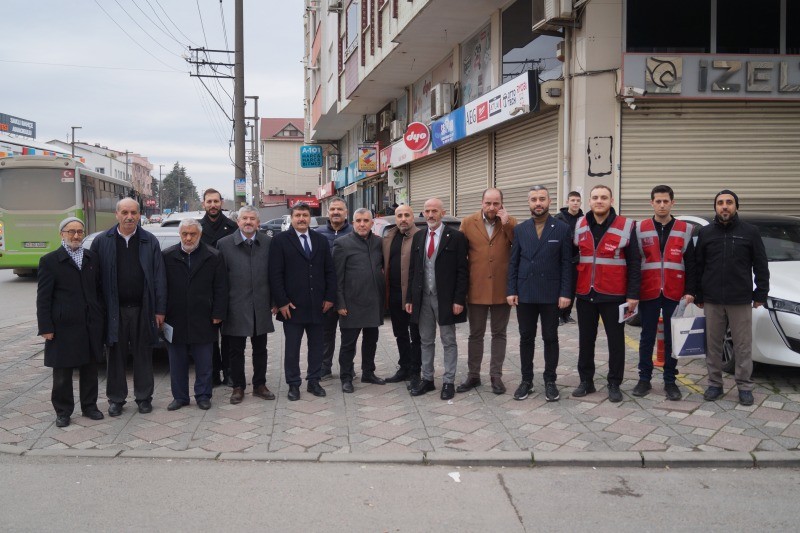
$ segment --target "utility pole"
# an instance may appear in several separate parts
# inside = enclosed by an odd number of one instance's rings
[[[235,179],[240,180],[246,178],[245,135],[245,109],[244,84],[243,14],[243,0],[235,0],[235,55],[234,78],[234,143]]]
[[[259,158],[260,148],[259,131],[258,96],[247,96],[245,98],[254,100],[254,116],[245,118],[254,121],[252,129],[251,142],[251,154],[250,158],[252,182],[252,205],[257,208],[260,206],[261,194],[259,167]]]
[[[75,130],[78,129],[82,129],[82,127],[78,126],[71,126],[72,133],[71,146],[71,155],[74,160],[75,154]]]
[[[162,174],[163,164],[159,164],[159,172],[158,203],[159,213],[163,215],[162,197],[163,193],[163,185]]]
[[[129,177],[129,171],[128,167],[129,161],[128,156],[130,152],[127,149],[125,152],[125,180],[129,182],[131,181]]]

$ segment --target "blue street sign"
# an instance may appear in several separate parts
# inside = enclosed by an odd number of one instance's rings
[[[301,168],[319,168],[323,166],[322,146],[316,145],[305,145],[300,147]]]

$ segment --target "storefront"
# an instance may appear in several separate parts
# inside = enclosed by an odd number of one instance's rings
[[[453,211],[454,215],[462,218],[480,209],[482,194],[491,182],[490,147],[491,136],[481,135],[470,138],[455,146],[455,170],[454,181],[455,199]]]

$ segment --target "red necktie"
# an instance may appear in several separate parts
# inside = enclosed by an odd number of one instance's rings
[[[436,232],[432,231],[430,233],[430,237],[429,244],[427,252],[427,257],[430,259],[434,253],[435,249],[434,239],[435,237],[435,233]]]

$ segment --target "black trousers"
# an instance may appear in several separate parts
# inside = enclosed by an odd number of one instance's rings
[[[110,347],[107,362],[107,397],[110,402],[124,404],[127,398],[128,390],[126,371],[128,354],[132,352],[133,360],[133,371],[134,397],[137,403],[152,400],[154,385],[150,323],[151,317],[144,316],[142,307],[120,307],[119,320],[118,342]]]
[[[300,352],[303,335],[306,334],[308,347],[307,381],[319,381],[322,367],[323,339],[324,327],[322,323],[304,324],[299,324],[288,322],[283,322],[283,328],[285,339],[285,347],[284,362],[285,378],[288,385],[300,385],[302,381],[300,366]]]
[[[354,361],[356,350],[356,346],[360,333],[363,332],[361,351],[362,361],[361,368],[364,375],[375,372],[375,357],[379,332],[378,327],[372,327],[370,328],[341,328],[341,344],[339,355],[340,378],[342,382],[347,381],[352,381],[354,374]]]
[[[602,317],[607,338],[609,355],[608,371],[607,380],[609,384],[621,385],[624,375],[625,353],[624,330],[624,323],[619,323],[619,305],[624,301],[605,303],[596,303],[586,300],[578,299],[576,306],[578,315],[579,329],[579,347],[578,370],[581,381],[593,381],[595,370],[595,348],[599,321]]]
[[[245,350],[247,337],[231,336],[223,335],[223,344],[227,339],[227,346],[229,350],[230,369],[230,373],[233,383],[233,387],[246,389],[245,364]],[[268,356],[267,345],[267,334],[265,334],[250,337],[252,352],[252,359],[253,371],[252,384],[254,389],[266,383],[266,376]]]
[[[419,374],[421,370],[421,344],[418,325],[411,322],[411,315],[406,312],[402,300],[402,295],[400,291],[390,291],[389,298],[389,309],[392,325],[393,334],[396,340],[399,357],[398,364],[400,368],[410,374]]]
[[[521,377],[523,381],[533,382],[534,372],[534,358],[535,340],[539,318],[541,317],[542,331],[542,337],[544,345],[544,352],[545,368],[543,376],[545,382],[555,382],[557,377],[556,371],[559,360],[559,352],[558,329],[559,310],[557,304],[544,304],[520,303],[516,307],[520,334],[520,351]]]
[[[339,316],[334,305],[324,316],[324,335],[323,340],[324,344],[322,360],[322,369],[324,373],[330,373],[332,369],[336,338]]]
[[[212,376],[219,376],[219,373],[222,372],[223,378],[229,375],[230,371],[230,354],[227,337],[223,335],[221,341],[221,349],[219,340],[214,341],[212,344],[212,358],[213,372]]]
[[[73,371],[77,368],[79,372],[79,393],[82,412],[97,409],[98,385],[98,370],[96,362],[92,361],[79,367],[53,368],[53,384],[51,400],[57,416],[71,416],[74,412],[73,377]]]

